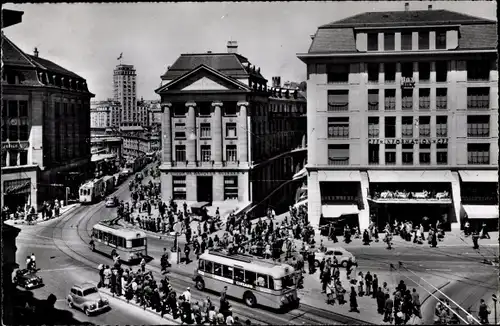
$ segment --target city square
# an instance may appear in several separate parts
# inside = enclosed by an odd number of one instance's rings
[[[192,324],[223,325],[496,324],[500,315],[497,305],[499,272],[497,23],[493,3],[375,2],[276,3],[39,4],[11,5],[2,10],[2,196],[3,282],[4,298],[3,321],[7,324]],[[96,26],[109,19],[109,24],[99,33],[77,30],[85,23]],[[42,23],[41,16],[56,11],[63,17]],[[76,29],[72,32],[59,30],[63,23]],[[121,33],[127,28],[134,30],[126,40]],[[170,30],[162,41],[159,27]],[[196,20],[180,18],[189,12]],[[279,19],[279,9],[290,14]],[[126,15],[136,19],[127,26]],[[76,59],[76,50],[86,54]]]

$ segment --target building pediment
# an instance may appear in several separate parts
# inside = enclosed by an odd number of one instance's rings
[[[237,80],[223,74],[216,70],[204,65],[200,65],[200,66],[160,87],[160,88],[155,91],[160,94],[164,92],[173,91],[179,92],[202,91],[227,91],[231,90],[250,91],[249,87]]]

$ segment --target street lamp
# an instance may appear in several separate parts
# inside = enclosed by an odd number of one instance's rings
[[[492,294],[492,297],[494,305],[494,315],[495,325],[497,325],[497,296],[494,294]]]

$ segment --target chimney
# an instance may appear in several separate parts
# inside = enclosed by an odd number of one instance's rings
[[[280,87],[281,85],[280,81],[280,77],[278,76],[274,76],[276,77],[272,77],[273,87]]]
[[[409,2],[405,3],[405,11],[408,12],[409,10],[409,3],[407,3]]]
[[[227,49],[228,53],[237,53],[238,46],[237,41],[228,41],[227,44]]]
[[[37,47],[35,47],[34,50],[34,56],[37,57],[38,57],[39,53]]]
[[[432,5],[428,5],[428,9],[429,11],[432,10]]]

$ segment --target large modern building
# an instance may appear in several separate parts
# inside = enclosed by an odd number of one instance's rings
[[[140,124],[137,107],[136,90],[137,90],[136,81],[136,71],[133,65],[118,64],[115,69],[113,75],[114,93],[114,100],[120,102],[121,106],[121,118],[120,125],[129,126],[136,126]]]
[[[249,60],[237,52],[237,41],[229,41],[227,47],[227,53],[182,54],[162,77],[162,86],[155,91],[160,95],[163,113],[162,130],[163,163],[160,168],[162,172],[162,195],[164,199],[186,200],[190,202],[210,202],[219,204],[227,200],[236,200],[240,209],[253,202],[261,208],[265,207],[264,203],[271,193],[285,180],[291,180],[294,173],[293,157],[305,156],[305,149],[292,151],[301,145],[305,130],[298,136],[299,130],[292,130],[292,123],[285,123],[289,115],[305,113],[305,100],[295,112],[290,111],[286,99],[295,101],[296,91],[280,92],[281,104],[273,104],[276,111],[274,121],[270,123],[271,112],[269,102],[270,91],[267,85],[267,81]]]
[[[313,36],[309,52],[297,56],[307,65],[308,117],[308,203],[309,219],[315,227],[327,220],[357,225],[364,230],[373,221],[383,228],[386,222],[406,220],[435,222],[439,220],[450,227],[459,227],[466,217],[474,223],[485,221],[496,223],[498,216],[497,188],[498,184],[498,72],[496,63],[497,22],[446,10],[429,10],[410,11],[407,3],[403,11],[363,13],[321,26]]]
[[[91,129],[99,129],[116,128],[120,126],[121,118],[121,105],[119,101],[114,101],[113,99],[109,99],[105,101],[91,101],[91,109],[90,113],[91,117]]]
[[[2,33],[2,180],[1,185],[2,203],[12,208],[23,207],[30,205],[35,207],[46,199],[64,198],[66,187],[70,187],[70,192],[76,192],[80,182],[84,180],[90,160],[90,100],[94,95],[89,92],[84,78],[48,60],[41,58],[36,48],[33,55],[26,54]]]

